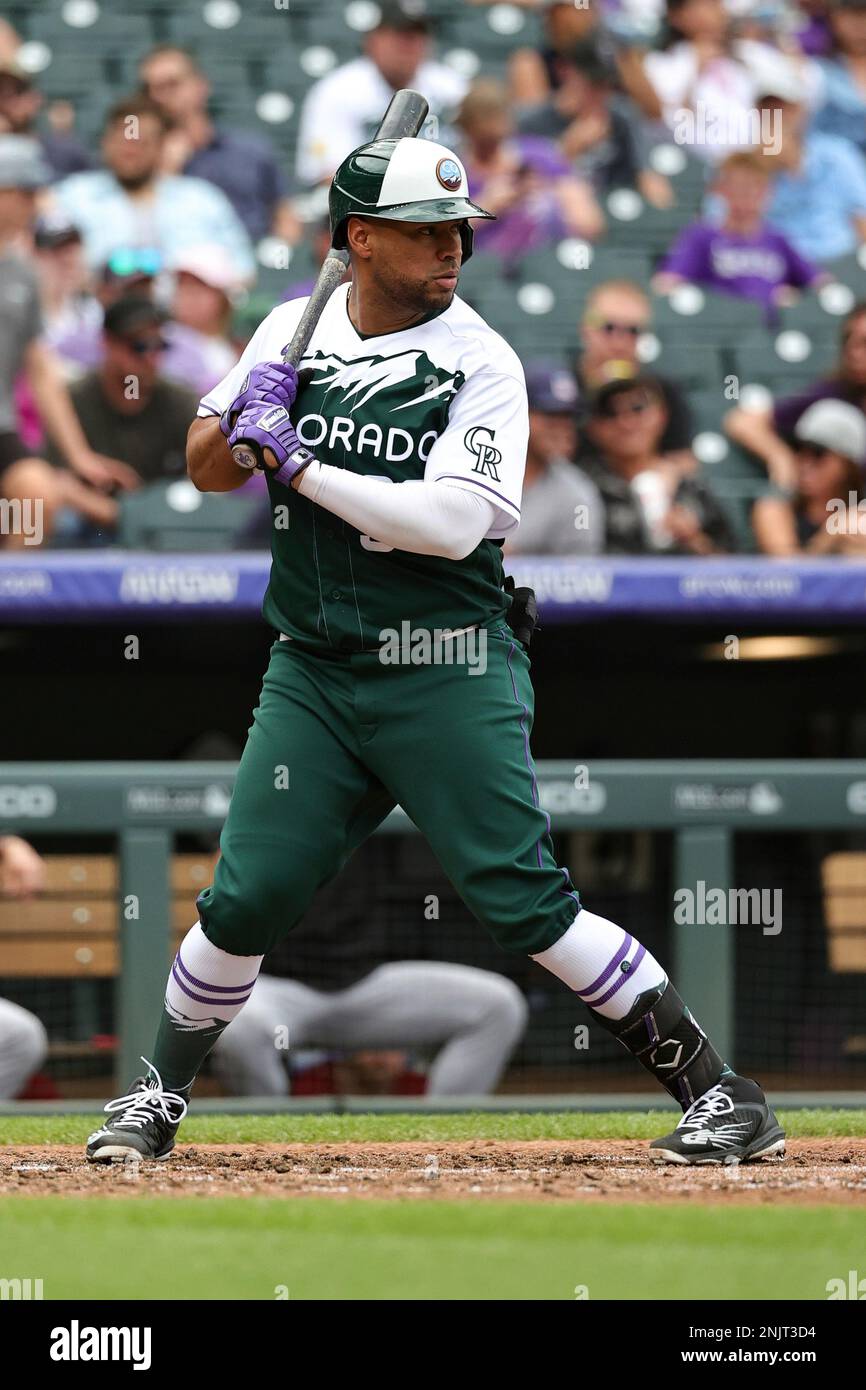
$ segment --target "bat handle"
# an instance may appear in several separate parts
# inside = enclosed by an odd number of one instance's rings
[[[349,263],[349,251],[332,249],[328,253],[320,271],[315,290],[302,314],[292,339],[283,355],[283,362],[297,366],[301,360],[321,316],[323,305],[342,281]]]

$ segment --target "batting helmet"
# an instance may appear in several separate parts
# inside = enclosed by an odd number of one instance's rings
[[[353,151],[338,168],[330,188],[329,207],[332,242],[336,249],[347,247],[346,224],[351,215],[411,222],[438,222],[493,217],[469,200],[466,172],[460,160],[446,147],[425,139],[407,138],[374,140]],[[473,246],[473,231],[468,221],[460,228],[464,263],[471,257]]]

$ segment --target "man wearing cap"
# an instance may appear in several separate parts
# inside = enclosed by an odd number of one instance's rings
[[[27,253],[34,217],[37,191],[46,184],[49,174],[37,142],[25,136],[1,135],[0,140],[0,496],[11,502],[39,499],[44,510],[43,534],[49,534],[56,510],[65,503],[76,508],[92,499],[91,515],[98,520],[104,511],[99,496],[82,485],[82,480],[98,490],[134,485],[134,477],[119,460],[95,454],[77,417],[57,361],[43,339],[38,279]],[[70,466],[70,473],[62,480],[22,442],[18,432],[18,419],[14,394],[16,379],[23,373],[32,394],[41,422],[53,442],[56,455]],[[7,547],[23,542],[19,535],[0,536]]]
[[[301,113],[297,152],[297,176],[302,185],[314,185],[331,176],[349,151],[371,137],[395,91],[407,87],[424,92],[433,116],[446,121],[463,97],[468,83],[453,69],[429,58],[432,23],[423,0],[382,0],[378,25],[365,36],[363,56],[333,70],[314,84],[306,96]],[[446,132],[440,124],[440,136]]]
[[[525,379],[517,354],[456,292],[462,264],[473,252],[473,220],[491,216],[469,199],[466,170],[452,150],[428,139],[377,139],[353,151],[338,169],[329,192],[333,244],[348,251],[353,275],[326,302],[297,368],[284,361],[307,300],[278,305],[257,329],[236,368],[202,400],[187,443],[189,475],[201,492],[235,491],[257,469],[266,475],[273,516],[271,576],[263,612],[278,634],[235,783],[213,882],[197,899],[198,919],[183,939],[173,964],[147,1072],[107,1106],[107,1121],[88,1138],[87,1158],[94,1162],[169,1156],[201,1064],[252,995],[264,955],[298,923],[312,899],[398,803],[424,835],[463,901],[500,947],[531,958],[562,981],[683,1106],[678,1127],[650,1148],[659,1162],[720,1163],[780,1154],[785,1137],[756,1082],[736,1075],[712,1045],[659,964],[632,933],[585,908],[555,856],[529,747],[534,703],[528,652],[534,621],[533,592],[507,585],[500,552],[519,524],[528,432]]]
[[[795,483],[791,489],[772,488],[753,505],[752,523],[758,547],[765,555],[784,556],[799,554],[862,554],[866,546],[866,514],[858,506],[865,494],[863,469],[866,464],[866,418],[858,407],[840,400],[826,399],[813,403],[801,416],[794,430]]]
[[[577,381],[571,372],[554,364],[536,362],[525,367],[530,429],[525,470],[520,528],[506,546],[507,554],[558,555],[570,556],[598,554],[604,546],[604,507],[599,491],[585,472],[574,463],[577,434],[575,419],[578,401]]]
[[[165,315],[146,298],[128,296],[113,303],[105,313],[103,337],[103,357],[100,367],[72,385],[70,392],[74,408],[85,432],[101,449],[124,461],[138,482],[146,483],[183,476],[185,469],[185,439],[191,414],[195,413],[197,398],[192,392],[161,377],[160,366],[166,343],[163,333]]]
[[[0,62],[0,127],[9,133],[30,136],[39,143],[43,157],[49,168],[53,179],[94,168],[95,162],[83,145],[69,132],[37,129],[37,118],[43,104],[43,97],[34,84],[33,77],[14,56]]]

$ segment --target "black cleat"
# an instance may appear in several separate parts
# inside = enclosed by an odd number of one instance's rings
[[[143,1158],[161,1160],[167,1158],[173,1148],[176,1132],[188,1109],[188,1101],[183,1095],[165,1090],[161,1078],[153,1065],[143,1058],[149,1068],[148,1076],[135,1079],[126,1095],[108,1102],[104,1108],[107,1115],[116,1116],[89,1137],[85,1156],[91,1162],[132,1161]]]
[[[737,1164],[759,1158],[783,1157],[785,1152],[785,1136],[759,1085],[751,1080],[731,1074],[704,1093],[688,1108],[674,1131],[665,1137],[654,1140],[650,1145],[651,1157],[656,1161],[683,1164]]]

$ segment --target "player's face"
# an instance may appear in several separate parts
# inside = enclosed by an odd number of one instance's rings
[[[425,313],[446,308],[450,305],[457,287],[462,257],[460,222],[418,223],[371,219],[364,223],[368,229],[369,271],[373,283],[394,302],[406,308]]]

